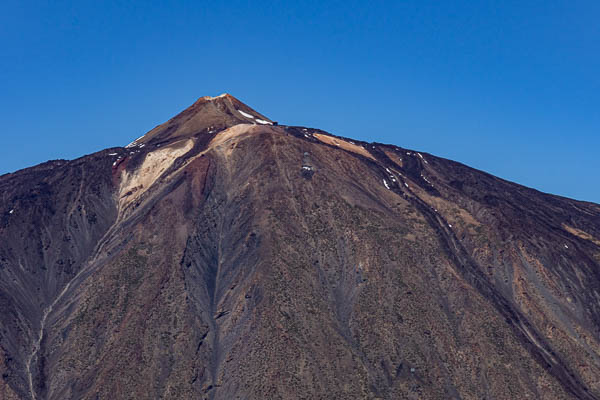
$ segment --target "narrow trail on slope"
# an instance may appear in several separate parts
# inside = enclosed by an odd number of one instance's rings
[[[32,363],[36,357],[40,350],[45,328],[46,321],[48,316],[52,311],[55,305],[61,300],[64,295],[69,289],[72,282],[78,277],[80,273],[78,273],[72,280],[67,283],[61,292],[51,304],[44,310],[42,318],[40,322],[40,328],[37,340],[36,341],[33,346],[32,352],[29,357],[26,364],[27,368],[28,381],[29,385],[29,389],[31,396],[32,400],[37,400],[37,396],[34,389],[33,384],[33,377],[31,369]]]
[[[29,388],[32,399],[37,400],[37,396],[33,386],[33,377],[31,369],[34,358],[35,359],[41,348],[41,343],[43,338],[47,319],[53,310],[55,306],[64,296],[69,290],[71,286],[82,274],[88,270],[84,267],[67,283],[55,299],[43,312],[42,318],[40,322],[40,328],[37,340],[36,341],[33,346],[32,352],[29,357],[27,363],[27,369]]]
[[[32,365],[41,349],[41,343],[43,339],[47,319],[54,309],[54,307],[58,304],[76,281],[87,272],[89,272],[89,266],[94,264],[98,260],[98,256],[101,250],[109,241],[111,235],[122,221],[117,218],[117,219],[106,231],[102,237],[98,242],[88,261],[78,272],[73,278],[69,280],[59,294],[55,298],[50,305],[43,310],[38,336],[32,347],[31,353],[26,362],[26,370],[28,381],[30,395],[32,400],[38,400],[38,398],[34,387],[33,380]]]

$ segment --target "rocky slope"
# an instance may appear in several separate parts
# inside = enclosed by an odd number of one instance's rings
[[[316,129],[278,125],[229,95],[201,98],[193,106],[124,148],[109,149],[71,161],[53,161],[0,177],[0,399],[265,399],[600,399],[600,206],[541,193],[448,160],[394,146],[340,138]]]

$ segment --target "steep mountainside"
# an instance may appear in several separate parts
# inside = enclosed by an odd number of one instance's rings
[[[0,177],[0,399],[600,399],[600,206],[541,193],[448,160],[394,146],[354,141],[311,128],[279,126],[229,95],[201,98],[193,106],[124,148],[112,148],[72,161],[53,161]]]

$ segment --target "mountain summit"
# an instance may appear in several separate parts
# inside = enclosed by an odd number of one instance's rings
[[[191,106],[167,122],[156,127],[131,144],[156,144],[179,138],[202,134],[210,135],[238,124],[252,124],[273,125],[273,121],[255,111],[229,94],[224,94],[214,97],[204,96],[199,99]]]
[[[203,99],[126,147],[115,147],[70,161],[52,161],[0,177],[0,399],[588,399],[600,400],[600,206],[542,193],[442,158],[405,148],[339,137],[315,128],[279,125],[227,94]]]

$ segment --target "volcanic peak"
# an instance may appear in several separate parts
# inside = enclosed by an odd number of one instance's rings
[[[156,127],[127,146],[150,144],[158,145],[189,137],[204,137],[207,141],[219,132],[239,124],[273,125],[273,121],[240,101],[229,94],[225,93],[215,97],[205,96],[201,97],[193,104],[168,121]]]

